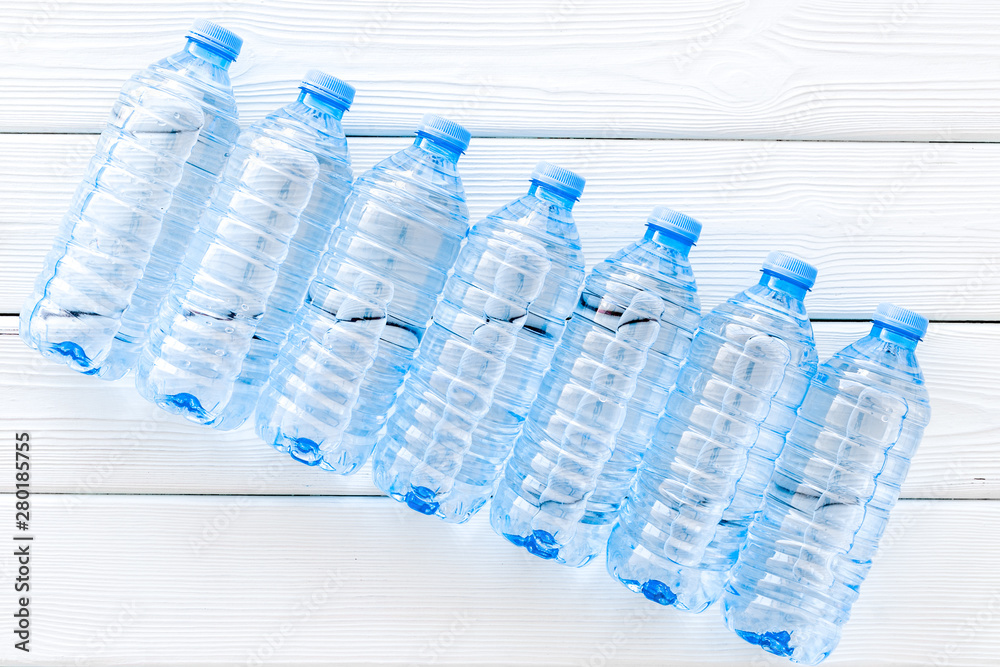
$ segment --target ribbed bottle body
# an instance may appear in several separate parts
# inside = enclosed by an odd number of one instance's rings
[[[778,459],[761,508],[753,523],[722,597],[727,625],[742,637],[774,654],[805,664],[818,664],[835,648],[871,563],[931,413],[923,378],[910,342],[876,325],[871,334],[838,353],[819,368]]]
[[[387,306],[392,297],[393,285],[369,273],[343,267],[326,282],[315,281],[310,285],[305,304],[297,313],[291,334],[281,348],[279,359],[260,396],[257,406],[256,428],[259,436],[277,448],[310,465],[321,463],[327,454],[336,457],[341,436],[347,427],[361,388],[362,380],[374,361],[387,320]]]
[[[582,566],[603,550],[622,502],[700,320],[700,303],[687,255],[690,246],[650,229],[644,239],[612,255],[589,275],[575,311],[504,472],[491,508],[491,521],[495,530],[512,542],[541,557],[572,566]],[[600,361],[614,350],[624,354],[630,366],[606,377],[626,383],[624,395],[609,394],[600,399],[607,404],[586,432],[586,447],[581,447],[568,435],[570,424],[581,423],[575,412],[601,395],[601,388],[587,389],[601,368],[622,366],[620,360]],[[656,303],[661,312],[653,317],[657,325],[654,337],[647,342],[630,319],[637,312],[651,313]],[[621,347],[620,334],[633,337],[632,347]],[[577,471],[566,471],[566,460],[576,461]],[[552,491],[560,485],[566,489],[561,496]],[[637,298],[655,299],[644,306]]]
[[[204,124],[183,168],[183,174],[164,213],[151,253],[140,280],[122,316],[120,326],[110,351],[97,374],[106,379],[120,378],[135,366],[148,337],[160,305],[177,277],[181,263],[198,228],[199,219],[208,207],[210,199],[220,180],[239,133],[238,116],[228,72],[210,52],[197,57],[200,47],[189,43],[189,48],[150,66],[140,77],[146,85],[184,92],[198,102],[204,117]]]
[[[212,424],[228,402],[236,380],[295,230],[319,171],[314,155],[251,129],[240,138],[216,201],[205,219],[178,278],[162,308],[137,370],[136,384],[140,394],[165,409],[204,424]]]
[[[283,349],[279,358],[278,381],[272,381],[258,406],[257,432],[270,444],[304,462],[346,475],[357,470],[368,458],[444,286],[447,273],[455,261],[469,225],[463,185],[457,171],[457,154],[436,147],[430,138],[419,137],[414,145],[381,162],[356,181],[308,295],[305,308],[317,311],[312,319],[298,318],[286,348],[308,336],[321,346],[328,337],[322,326],[341,317],[337,309],[350,298],[359,277],[386,283],[376,291],[381,295],[391,292],[386,308],[384,327],[376,340],[377,352],[365,373],[357,376],[359,399],[346,411],[330,408],[322,386],[309,379],[303,371],[310,363]],[[293,410],[290,386],[301,396],[313,392],[310,410]],[[308,414],[309,429],[296,424],[297,413]],[[361,295],[361,301],[374,302],[378,300]]]
[[[639,470],[620,511],[619,521],[608,542],[608,571],[629,588],[658,603],[699,612],[717,599],[772,471],[773,464],[817,365],[812,329],[800,298],[779,289],[781,280],[765,276],[760,284],[727,301],[703,319]]]
[[[241,134],[222,183],[181,268],[180,275],[162,309],[136,373],[139,393],[162,407],[197,422],[224,429],[235,428],[249,417],[303,297],[349,190],[351,166],[341,123],[304,92],[298,101],[274,113]]]
[[[309,284],[316,272],[351,190],[352,172],[347,140],[339,120],[325,110],[319,110],[300,101],[280,112],[278,117],[264,121],[280,127],[281,135],[315,156],[319,165],[319,175],[314,183],[309,201],[301,213],[296,231],[290,240],[287,253],[282,263],[262,317],[259,321],[230,400],[215,426],[227,430],[241,426],[253,412],[262,389],[275,365],[278,353],[292,328],[298,310],[304,302]]]
[[[193,81],[178,73],[164,74],[155,66],[132,77],[123,87],[85,173],[21,315],[21,334],[26,343],[48,356],[86,374],[117,377],[124,373],[107,372],[120,343],[128,310],[156,252],[168,209],[186,174],[185,164],[197,150],[198,142],[211,125],[212,117],[201,103]]]
[[[374,482],[393,498],[407,503],[412,509],[453,522],[465,522],[490,498],[500,467],[511,449],[510,427],[524,417],[509,416],[512,408],[523,410],[524,395],[512,401],[513,393],[536,386],[571,310],[583,277],[583,259],[571,211],[558,196],[550,199],[534,191],[501,208],[474,226],[451,275],[392,417],[373,455]]]

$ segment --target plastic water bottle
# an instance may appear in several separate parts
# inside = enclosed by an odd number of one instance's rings
[[[702,230],[700,222],[662,206],[653,209],[643,238],[608,258],[588,276],[578,305],[507,465],[492,503],[491,522],[497,533],[536,556],[572,566],[582,566],[604,550],[618,510],[652,435],[700,320],[700,303],[687,255]]]
[[[243,41],[233,33],[209,21],[197,21],[188,34],[185,49],[135,74],[123,87],[85,173],[20,317],[21,339],[44,355],[83,373],[113,380],[124,375],[134,364],[159,300],[169,287],[198,220],[238,134],[237,113],[227,69],[238,54]]]
[[[178,278],[164,303],[135,373],[139,393],[169,411],[201,423],[225,429],[241,425],[251,413],[321,257],[351,187],[350,157],[340,120],[354,98],[353,86],[314,69],[302,80],[298,99],[241,133],[218,192],[185,259]]]
[[[384,492],[418,512],[453,522],[465,522],[489,499],[520,424],[576,301],[585,270],[572,208],[584,189],[584,179],[571,171],[542,161],[531,174],[529,192],[492,213],[472,227],[446,288],[386,430],[373,455],[373,480]]]
[[[264,441],[302,462],[346,475],[355,471],[368,459],[424,332],[468,229],[468,211],[457,162],[469,143],[470,133],[457,123],[429,114],[421,121],[414,144],[384,160],[357,179],[319,270],[257,406],[256,431]]]
[[[701,323],[649,447],[624,503],[607,547],[607,570],[628,588],[660,604],[695,612],[702,611],[718,598],[773,470],[774,462],[817,367],[812,329],[802,300],[816,279],[816,268],[790,255],[775,252],[764,263],[760,282],[712,310]]]
[[[813,665],[823,660],[838,645],[841,631],[865,579],[914,454],[930,417],[928,396],[914,350],[926,331],[928,321],[917,313],[889,304],[881,304],[875,312],[871,332],[824,363],[812,382],[779,458],[760,511],[755,518],[722,597],[727,626],[747,641],[795,662]]]

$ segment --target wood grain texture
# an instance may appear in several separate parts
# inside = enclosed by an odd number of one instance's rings
[[[356,84],[360,93],[346,124],[354,134],[406,135],[421,113],[430,109],[459,117],[479,136],[741,138],[993,141],[998,128],[995,110],[1000,103],[1000,8],[989,0],[753,0],[686,0],[675,2],[572,0],[521,0],[490,4],[467,0],[412,3],[398,0],[269,3],[233,0],[157,0],[145,3],[39,0],[3,3],[0,13],[6,44],[0,62],[6,78],[0,100],[0,130],[11,132],[98,132],[120,85],[132,72],[177,50],[193,17],[215,18],[245,37],[244,52],[232,69],[243,116],[252,122],[280,103],[306,70],[317,66]]]
[[[0,431],[29,431],[38,444],[34,482],[38,491],[57,493],[127,493],[377,495],[367,468],[347,478],[306,467],[262,444],[248,426],[229,433],[216,432],[170,415],[139,398],[129,378],[107,384],[48,362],[22,344],[13,334],[14,318],[0,318],[7,335],[0,335]],[[903,497],[929,498],[1000,498],[1000,414],[996,409],[1000,395],[995,379],[1000,373],[1000,325],[937,324],[918,351],[931,394],[933,418],[903,490]],[[864,334],[866,326],[860,323],[816,323],[819,353],[823,359]],[[13,491],[12,480],[0,476],[0,490]]]
[[[388,499],[47,496],[36,498],[33,510],[32,653],[23,656],[4,641],[0,655],[22,665],[326,665],[330,664],[593,665],[788,665],[745,643],[723,627],[717,606],[698,616],[659,608],[610,580],[600,559],[579,571],[547,563],[509,545],[493,534],[484,515],[460,527],[421,517]],[[903,501],[896,509],[880,553],[829,666],[947,664],[951,666],[992,666],[1000,649],[1000,577],[995,566],[996,537],[982,529],[1000,521],[1000,503],[985,501]],[[7,550],[0,558],[6,588],[16,565]]]
[[[590,266],[638,237],[650,208],[662,202],[702,220],[705,232],[691,256],[704,306],[710,308],[756,279],[761,260],[773,249],[790,250],[817,264],[821,277],[807,303],[814,318],[865,320],[880,300],[898,301],[937,320],[1000,320],[1000,179],[1000,145],[896,143],[475,139],[461,165],[474,221],[525,191],[527,176],[537,160],[546,159],[580,171],[589,181],[575,213]],[[93,136],[55,135],[0,135],[0,286],[0,313],[18,313],[97,141]],[[350,140],[357,174],[408,142],[404,138],[357,138]]]
[[[874,304],[888,299],[919,310],[936,320],[919,351],[935,411],[877,560],[837,652],[824,664],[993,666],[1000,654],[1000,581],[996,561],[1000,498],[1000,158],[1000,5],[989,0],[621,0],[514,0],[497,4],[466,0],[169,0],[26,0],[0,3],[0,430],[32,434],[32,653],[0,643],[0,665],[316,665],[345,664],[786,666],[726,632],[716,608],[695,617],[664,610],[627,592],[607,576],[602,561],[576,571],[540,561],[496,538],[483,512],[463,527],[421,517],[378,494],[367,467],[349,479],[308,468],[264,446],[248,428],[224,434],[190,424],[141,401],[128,379],[106,384],[47,362],[17,341],[15,317],[38,269],[121,85],[132,72],[178,49],[193,18],[214,18],[247,39],[232,74],[244,125],[287,102],[305,70],[318,67],[358,85],[358,98],[346,121],[357,173],[403,145],[422,113],[433,110],[461,121],[477,136],[462,164],[474,220],[521,193],[534,162],[547,159],[582,172],[589,184],[576,213],[589,266],[637,237],[650,207],[661,202],[700,218],[706,230],[692,257],[706,310],[755,279],[760,260],[772,249],[790,250],[819,265],[820,279],[807,304],[817,319],[816,330],[822,358],[861,335]],[[10,548],[0,553],[0,585],[11,597],[17,564]],[[0,474],[0,494],[12,508],[13,479]]]

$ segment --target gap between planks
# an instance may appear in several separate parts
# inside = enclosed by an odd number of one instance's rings
[[[86,377],[41,357],[12,336],[0,336],[0,393],[6,407],[0,417],[0,429],[10,432],[28,430],[38,442],[36,490],[65,493],[190,493],[304,495],[378,495],[367,466],[354,476],[344,477],[307,467],[269,448],[255,436],[249,424],[235,431],[221,432],[195,425],[156,408],[138,396],[129,378],[110,383]],[[933,416],[903,489],[903,497],[988,499],[1000,497],[1000,416],[995,407],[1000,398],[1000,387],[993,381],[1000,373],[1000,325],[948,324],[934,325],[919,354],[931,394]],[[818,355],[823,359],[868,331],[867,322],[817,323]],[[8,480],[0,479],[0,489],[13,489]],[[0,325],[13,326],[12,318],[4,318]]]

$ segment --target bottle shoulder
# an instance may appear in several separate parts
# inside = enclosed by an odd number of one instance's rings
[[[350,181],[352,177],[351,162],[347,140],[339,121],[327,114],[317,112],[306,105],[294,103],[274,112],[241,133],[238,144],[247,146],[261,138],[265,137],[307,152],[314,156],[318,164],[320,175]]]
[[[238,116],[237,107],[228,71],[182,50],[150,65],[134,75],[132,79],[163,86],[182,86],[190,93],[196,95],[204,105],[211,107],[221,116],[232,118],[234,122]]]
[[[587,279],[584,289],[599,294],[607,292],[610,283],[623,283],[639,289],[652,292],[676,305],[695,312],[700,316],[701,306],[696,280],[688,258],[678,250],[644,238],[618,251],[596,266]]]
[[[929,396],[922,372],[913,350],[871,335],[863,338],[840,351],[819,367],[814,383],[841,394],[855,395],[868,389],[874,389],[904,401],[907,405],[907,419],[923,427],[930,419],[930,405]]]
[[[482,222],[489,224],[501,221],[508,224],[512,223],[520,227],[541,234],[548,234],[564,241],[567,245],[580,247],[580,240],[578,230],[571,210],[533,195],[525,194],[500,207],[489,214]]]
[[[731,328],[747,327],[809,345],[814,347],[814,336],[812,326],[802,300],[791,296],[787,293],[759,284],[737,294],[713,309],[703,320],[702,329],[726,336],[726,332]]]
[[[512,246],[522,243],[539,244],[544,247],[550,259],[571,272],[583,274],[585,260],[576,226],[570,211],[530,195],[526,195],[500,207],[472,226],[469,233],[467,244],[472,252],[480,252],[479,246],[501,245]]]
[[[376,198],[391,202],[398,201],[403,204],[418,203],[463,224],[468,222],[468,211],[464,186],[458,171],[456,162],[416,146],[411,146],[384,159],[358,178],[354,186],[355,196]]]
[[[716,364],[719,358],[735,359],[733,352],[743,354],[750,345],[753,349],[750,355],[761,359],[770,357],[779,365],[785,366],[801,380],[803,394],[809,380],[813,377],[819,364],[812,327],[801,301],[791,298],[786,294],[765,295],[752,288],[731,298],[715,308],[703,318],[693,340],[686,366],[688,373],[698,373],[697,369],[717,371]]]

